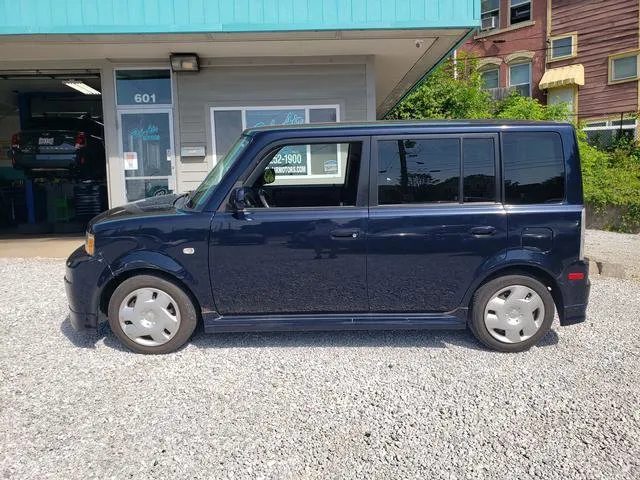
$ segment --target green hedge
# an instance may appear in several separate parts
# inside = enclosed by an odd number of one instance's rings
[[[629,232],[637,232],[640,228],[640,162],[635,154],[635,146],[621,147],[606,152],[589,145],[582,136],[579,141],[582,167],[584,194],[584,200],[586,204],[591,206],[595,212],[604,210],[604,207],[612,206],[619,208],[622,213],[620,219],[612,218],[608,225],[608,229]]]

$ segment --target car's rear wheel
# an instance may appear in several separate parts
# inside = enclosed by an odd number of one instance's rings
[[[490,281],[480,287],[475,293],[472,306],[470,327],[475,336],[483,343],[493,349],[505,352],[518,352],[527,350],[538,342],[549,330],[553,321],[554,313],[554,304],[553,299],[547,287],[537,279],[524,275],[507,275]]]
[[[111,328],[118,338],[130,349],[138,353],[153,354],[169,353],[179,348],[189,340],[197,324],[197,314],[195,306],[187,294],[179,286],[165,279],[149,275],[138,275],[123,281],[115,290],[109,302],[108,317]]]

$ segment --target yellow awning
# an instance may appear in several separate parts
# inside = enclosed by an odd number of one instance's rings
[[[540,82],[539,87],[542,90],[570,85],[582,86],[585,84],[584,75],[584,68],[582,64],[577,64],[568,66],[550,69],[545,72]]]

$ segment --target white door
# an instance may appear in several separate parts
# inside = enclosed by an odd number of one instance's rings
[[[120,142],[120,154],[124,166],[123,179],[127,202],[172,193],[175,189],[175,172],[172,112],[170,108],[121,109],[118,113],[118,134]]]

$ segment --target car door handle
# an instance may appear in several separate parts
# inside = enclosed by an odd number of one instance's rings
[[[360,234],[360,229],[335,229],[330,232],[331,238],[339,238],[343,239],[347,238],[351,238],[356,239]]]
[[[470,229],[470,233],[475,236],[488,236],[492,235],[496,232],[496,228],[491,226],[477,226],[479,227],[474,227]]]

